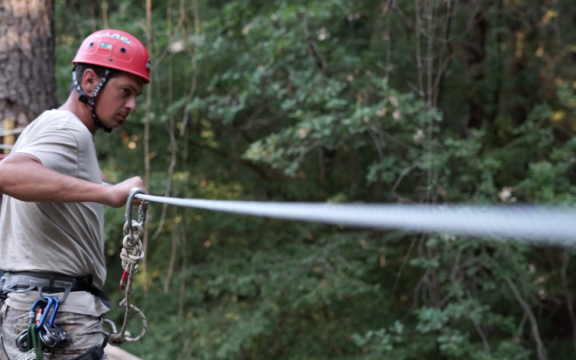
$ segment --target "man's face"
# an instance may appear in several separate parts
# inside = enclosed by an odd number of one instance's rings
[[[120,126],[131,112],[135,110],[136,106],[136,99],[142,92],[144,81],[140,78],[134,75],[126,73],[122,73],[110,79],[109,79],[97,97],[95,109],[96,114],[105,126],[112,129]]]

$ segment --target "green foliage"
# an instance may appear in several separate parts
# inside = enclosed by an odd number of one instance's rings
[[[311,1],[198,1],[199,33],[195,32],[194,2],[153,1],[150,125],[150,193],[163,195],[168,184],[174,197],[279,201],[438,203],[529,203],[573,205],[576,201],[576,99],[574,47],[576,32],[568,14],[576,10],[572,1],[537,2],[515,1]],[[165,221],[161,223],[162,205],[152,203],[149,216],[150,236],[158,229],[159,237],[148,244],[146,274],[137,276],[134,302],[147,313],[151,329],[144,341],[125,347],[143,358],[250,359],[436,359],[525,360],[538,358],[531,323],[507,282],[509,278],[532,309],[550,358],[573,358],[566,292],[562,282],[561,250],[443,235],[425,236],[394,232],[365,231],[167,207]],[[130,0],[107,1],[83,6],[72,0],[56,0],[56,21],[59,98],[68,97],[70,62],[79,43],[95,27],[121,28],[146,40],[144,3]],[[145,107],[142,103],[123,128],[95,136],[102,168],[112,183],[143,173]],[[119,300],[116,283],[120,276],[119,251],[123,210],[106,209],[106,248],[109,264],[108,290]],[[122,310],[116,306],[110,317],[120,319]]]

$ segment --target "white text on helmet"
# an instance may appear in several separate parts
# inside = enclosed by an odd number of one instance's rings
[[[116,33],[112,33],[106,32],[107,33],[103,33],[95,34],[96,37],[109,37],[113,38],[118,39],[128,44],[130,44],[130,42],[128,38],[124,36],[122,36]]]

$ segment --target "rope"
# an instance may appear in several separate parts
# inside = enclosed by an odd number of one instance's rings
[[[144,257],[143,245],[139,237],[143,234],[143,228],[142,224],[136,221],[132,220],[132,224],[131,229],[126,221],[123,228],[124,235],[123,246],[120,256],[122,260],[122,266],[124,270],[124,274],[120,282],[121,289],[125,289],[125,296],[119,305],[127,307],[126,308],[123,324],[119,333],[115,332],[115,326],[113,326],[114,333],[109,336],[109,344],[118,346],[125,342],[134,342],[138,341],[144,336],[147,331],[147,320],[143,312],[131,303],[133,276],[138,272],[138,265]],[[131,311],[136,312],[142,320],[143,327],[140,335],[134,338],[131,337],[130,333],[126,330]]]
[[[395,229],[414,232],[435,233],[444,233],[464,236],[519,240],[540,244],[544,243],[564,246],[576,243],[576,208],[564,207],[517,205],[495,205],[491,206],[455,205],[360,204],[298,203],[184,199],[138,194],[134,196],[147,201],[208,210],[280,219],[305,221],[364,228],[386,230]]]
[[[31,324],[28,329],[27,338],[27,350],[34,350],[35,352],[35,356],[36,360],[42,360],[43,356],[40,339],[39,338],[39,334],[35,324]],[[47,308],[46,311],[48,311]]]
[[[141,224],[136,221],[132,220],[132,229],[128,229],[128,222],[126,222],[123,228],[124,233],[123,246],[120,256],[122,260],[122,266],[125,272],[129,274],[135,274],[138,270],[138,265],[144,256],[143,245],[139,237],[143,234],[143,228]],[[125,281],[121,280],[120,286],[124,288]]]

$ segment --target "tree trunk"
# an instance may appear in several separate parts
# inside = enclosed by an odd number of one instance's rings
[[[16,119],[18,127],[24,127],[44,111],[55,107],[57,103],[55,92],[54,57],[54,29],[53,25],[54,7],[54,0],[0,0],[0,120],[7,119]]]
[[[485,78],[485,71],[483,63],[486,57],[486,51],[485,47],[486,35],[488,27],[488,22],[484,14],[482,9],[477,12],[471,20],[471,30],[466,42],[465,51],[466,70],[470,83],[474,85],[469,96],[468,103],[469,113],[465,124],[464,131],[466,132],[471,128],[477,129],[482,127],[485,114],[485,107],[484,109],[485,100],[479,83],[483,82]]]

